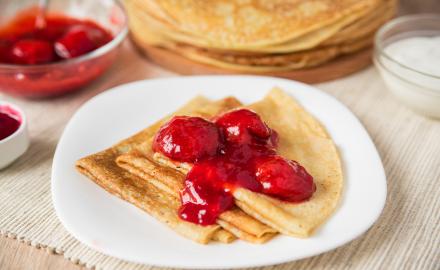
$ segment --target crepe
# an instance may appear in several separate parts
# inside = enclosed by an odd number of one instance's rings
[[[233,241],[235,237],[228,232],[221,229],[219,225],[205,226],[201,226],[181,220],[177,215],[177,211],[180,205],[179,200],[174,197],[170,196],[147,181],[138,177],[119,167],[115,161],[118,156],[135,148],[139,144],[154,135],[160,126],[166,122],[171,116],[168,116],[133,136],[118,143],[110,148],[100,152],[83,158],[77,161],[76,166],[77,170],[88,177],[107,191],[112,194],[132,204],[145,211],[168,226],[179,234],[196,242],[205,244],[211,240],[215,240],[227,243]],[[214,103],[203,97],[196,97],[176,112],[174,114],[185,115],[199,112],[203,115],[204,108],[209,108],[210,111],[220,113],[224,110],[227,110],[235,107],[240,104],[234,98],[227,98]]]
[[[151,147],[154,134],[149,137],[143,137],[142,141],[132,140],[131,150],[124,154],[119,155],[116,159],[116,163],[122,168],[151,184],[169,196],[173,197],[179,201],[179,192],[183,187],[183,183],[185,175],[173,168],[162,166],[153,160],[153,154]],[[263,243],[272,238],[277,231],[274,229],[256,220],[238,209],[224,212],[218,219],[218,224],[225,229],[237,237],[243,240],[254,243]],[[219,107],[209,107],[205,106],[204,108],[184,115],[202,116],[208,118],[222,111],[226,111],[242,105],[235,100],[232,102],[226,103],[218,102]]]
[[[271,71],[297,69],[315,66],[341,55],[357,51],[369,46],[372,44],[373,36],[367,36],[366,38],[350,43],[329,46],[307,51],[283,54],[243,55],[229,54],[215,51],[211,51],[197,47],[183,44],[163,43],[162,47],[192,60],[210,65],[234,70],[262,72]],[[142,47],[146,46],[150,46],[151,39],[155,39],[144,32],[139,36],[137,31],[133,31],[131,36],[134,41]],[[144,24],[139,24],[134,16],[131,21],[132,29],[142,28]]]
[[[323,64],[341,56],[355,53],[372,45],[375,31],[395,14],[397,0],[275,0],[217,0],[211,1],[189,0],[124,0],[130,19],[131,37],[137,46],[147,51],[152,46],[162,48],[172,59],[173,53],[193,61],[226,70],[248,73],[257,73],[270,74],[288,71],[312,68]]]
[[[242,188],[236,189],[233,194],[237,206],[251,216],[284,234],[296,237],[308,237],[333,213],[337,206],[342,191],[343,177],[339,156],[336,147],[323,126],[288,95],[278,89],[273,89],[262,101],[246,106],[258,113],[267,124],[278,132],[280,140],[278,150],[279,154],[289,159],[298,161],[313,177],[317,188],[314,194],[308,201],[300,203],[290,203],[278,200],[271,197]],[[191,168],[191,164],[172,161],[157,152],[153,157],[156,161],[169,167],[173,167],[185,174]]]
[[[283,43],[311,32],[337,23],[346,18],[360,16],[373,9],[380,2],[376,0],[316,0],[312,1],[282,0],[274,1],[270,0],[250,1],[235,0],[231,1],[221,0],[210,1],[190,0],[157,0],[155,1],[146,1],[155,3],[142,6],[142,10],[146,10],[151,14],[167,29],[173,34],[177,33],[184,37],[201,40],[213,47],[222,48],[247,49]],[[133,0],[127,0],[126,3],[136,2],[143,3],[143,1]],[[172,39],[179,39],[173,35]]]
[[[131,28],[135,34],[143,36],[147,39],[150,45],[163,46],[170,43],[181,43],[194,46],[221,51],[226,51],[228,54],[235,51],[240,52],[256,52],[273,53],[294,52],[309,49],[318,45],[325,40],[334,35],[340,30],[368,12],[373,13],[373,5],[367,9],[363,9],[358,12],[351,13],[340,18],[331,24],[299,36],[279,44],[268,45],[248,48],[222,47],[216,47],[216,45],[202,37],[196,37],[188,33],[179,32],[174,29],[156,17],[153,13],[159,11],[151,11],[149,3],[156,2],[154,1],[127,0],[126,5],[128,11],[137,23],[131,21]],[[140,24],[143,27],[135,27]]]
[[[339,43],[355,40],[364,37],[373,35],[378,29],[395,15],[397,7],[397,0],[384,0],[382,5],[379,5],[376,9],[365,16],[360,18],[352,24],[347,26],[342,29],[338,33],[321,43],[320,45],[330,45],[341,44]]]
[[[281,155],[289,159],[298,161],[314,178],[317,189],[311,199],[306,202],[296,204],[286,203],[261,194],[255,193],[242,189],[234,193],[238,205],[247,213],[264,221],[285,234],[294,236],[307,237],[323,222],[327,219],[337,206],[342,191],[343,177],[339,156],[336,147],[323,126],[313,117],[309,114],[295,101],[280,90],[274,90],[263,100],[248,107],[257,112],[267,124],[279,132],[280,140],[278,150]]]
[[[115,161],[121,157],[127,156],[123,154],[137,152],[148,153],[151,149],[151,139],[165,120],[162,120],[138,134],[133,136],[105,151],[82,159],[77,162],[77,169],[103,187],[112,194],[116,195],[148,212],[153,216],[166,223],[173,229],[182,235],[200,243],[207,243],[210,237],[226,243],[232,241],[235,237],[254,243],[262,243],[273,237],[276,231],[249,216],[238,209],[224,213],[219,221],[220,225],[228,231],[217,230],[213,235],[211,229],[207,230],[201,226],[186,228],[189,223],[178,219],[177,212],[180,203],[178,193],[183,176],[152,163],[148,163],[148,158],[142,161],[142,170],[136,170],[135,166],[130,168],[126,166],[117,167]],[[206,117],[226,111],[241,105],[235,98],[226,98],[215,103],[199,96],[175,114],[194,115]],[[136,179],[136,182],[141,182],[153,190],[152,194],[159,194],[161,198],[165,198],[161,207],[167,207],[174,215],[163,220],[160,219],[160,207],[151,209],[144,207],[143,203],[129,196],[120,196],[128,189],[133,189],[139,194],[138,198],[142,198],[142,194],[146,195],[145,201],[151,195],[145,191],[136,189],[132,184],[126,184],[133,181],[129,178]],[[167,189],[160,181],[174,181],[174,191]],[[109,170],[110,167],[112,174],[102,175],[96,172]],[[218,225],[213,227],[218,230]],[[202,233],[197,229],[202,228]]]
[[[201,244],[214,240],[230,243],[236,237],[254,243],[264,243],[273,237],[277,232],[296,237],[308,237],[330,216],[337,206],[341,194],[343,183],[341,166],[336,147],[323,126],[288,95],[278,89],[274,89],[262,100],[247,107],[257,112],[268,125],[279,133],[280,140],[278,151],[284,157],[298,161],[314,178],[317,190],[308,201],[300,203],[290,203],[278,200],[268,196],[241,188],[236,189],[233,193],[237,207],[221,214],[217,221],[218,225],[200,226],[179,219],[176,212],[180,205],[179,194],[185,175],[191,168],[192,164],[172,161],[160,154],[151,152],[152,137],[169,116],[137,134],[102,152],[83,158],[77,162],[77,169],[111,193],[139,207],[166,224],[178,233]],[[197,115],[208,119],[241,105],[236,99],[229,98],[213,102],[199,96],[173,115]]]
[[[179,200],[179,192],[184,186],[185,175],[174,168],[160,165],[153,160],[153,153],[149,150],[151,147],[151,139],[144,146],[139,148],[140,150],[133,150],[126,154],[121,155],[116,159],[118,166],[141,178],[150,183],[170,196],[174,197]],[[240,239],[253,243],[263,243],[269,240],[275,235],[276,231],[272,228],[261,223],[243,212],[239,209],[232,209],[221,214],[217,223]]]
[[[301,52],[299,53],[270,56],[272,55],[262,56],[240,56],[216,54],[210,53],[198,48],[186,46],[178,46],[170,45],[167,50],[192,60],[198,62],[208,65],[241,72],[258,73],[262,73],[293,70],[313,67],[326,62],[340,55],[347,54],[361,50],[371,45],[373,37],[372,36],[357,42],[324,48],[319,50]],[[149,46],[142,38],[132,33],[132,38],[140,47]]]
[[[261,73],[281,71],[300,69],[313,67],[326,62],[338,56],[355,52],[370,46],[373,41],[373,32],[356,40],[351,40],[348,42],[323,46],[310,50],[278,54],[253,54],[248,52],[240,54],[216,50],[211,50],[204,48],[181,43],[177,44],[170,41],[164,40],[160,37],[149,31],[149,28],[145,28],[145,24],[135,15],[131,17],[132,38],[138,46],[145,47],[153,45],[160,46],[194,61],[213,66],[236,71]]]
[[[231,55],[211,52],[193,47],[185,46],[178,46],[170,49],[190,59],[207,64],[228,69],[242,71],[268,72],[273,71],[289,70],[313,67],[341,55],[358,51],[371,45],[374,37],[370,36],[363,39],[350,43],[343,44],[324,47],[312,50],[293,53],[270,55],[255,55],[247,56]]]

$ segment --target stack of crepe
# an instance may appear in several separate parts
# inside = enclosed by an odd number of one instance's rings
[[[269,73],[304,69],[320,65],[340,56],[354,53],[368,47],[372,44],[374,34],[377,29],[394,15],[397,0],[213,0],[209,1],[197,0],[124,0],[129,15],[132,38],[138,46],[148,51],[148,48],[160,48],[199,63],[233,71],[255,73]]]
[[[195,98],[171,115],[108,149],[81,159],[76,164],[78,170],[112,194],[140,208],[168,226],[177,233],[199,243],[207,243],[212,240],[228,243],[238,238],[253,243],[264,243],[279,233],[296,237],[308,237],[327,219],[336,208],[343,185],[340,160],[335,145],[321,124],[298,104],[295,100],[281,90],[273,89],[263,100],[245,107],[256,111],[268,125],[279,133],[279,143],[278,152],[285,157],[300,162],[314,178],[317,190],[308,201],[300,203],[289,203],[241,188],[236,189],[233,193],[236,207],[221,214],[216,225],[202,226],[179,219],[177,211],[180,206],[179,191],[182,187],[185,176],[192,164],[174,162],[159,154],[152,152],[152,139],[159,127],[174,115],[185,115],[198,116],[209,119],[217,115],[242,106],[237,99],[230,97],[215,101],[200,96]]]

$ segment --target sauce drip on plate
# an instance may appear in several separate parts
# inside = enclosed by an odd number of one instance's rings
[[[180,192],[182,205],[179,210],[179,216],[186,221],[202,225],[210,225],[215,223],[218,216],[234,206],[234,199],[232,194],[236,188],[243,188],[289,202],[299,202],[309,199],[316,189],[312,178],[303,167],[294,161],[288,160],[278,155],[276,151],[278,140],[277,132],[269,128],[255,112],[245,109],[238,109],[217,117],[213,122],[197,117],[174,117],[157,132],[153,144],[153,150],[159,152],[176,161],[193,163],[193,167],[186,176],[184,187]]]

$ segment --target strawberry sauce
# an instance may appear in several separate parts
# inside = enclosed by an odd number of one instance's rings
[[[174,117],[157,132],[153,144],[153,150],[161,153],[173,160],[193,163],[193,167],[186,176],[184,187],[180,192],[182,205],[179,210],[179,216],[184,220],[201,225],[209,225],[214,224],[221,213],[230,209],[234,206],[234,199],[232,193],[236,188],[244,188],[282,200],[290,202],[299,202],[309,199],[313,194],[316,188],[312,177],[298,162],[285,159],[277,154],[276,149],[278,141],[278,134],[266,125],[255,112],[245,109],[238,109],[219,116],[213,122],[197,117]]]
[[[111,64],[116,58],[116,49],[104,50],[104,46],[113,40],[113,34],[99,24],[89,19],[76,18],[60,13],[51,11],[45,14],[44,20],[37,20],[40,9],[32,7],[19,12],[9,21],[0,27],[0,91],[18,96],[32,98],[42,98],[61,95],[80,88],[100,76]],[[78,61],[67,61],[72,59]],[[98,49],[102,49],[98,54]]]
[[[0,140],[2,140],[10,136],[18,130],[21,124],[21,120],[17,112],[8,106],[0,105]]]
[[[111,41],[113,37],[111,33],[93,21],[77,19],[63,15],[48,14],[45,18],[45,27],[38,27],[36,13],[26,13],[19,16],[7,25],[0,29],[0,63],[24,65],[33,65],[51,63],[80,56],[100,47]]]

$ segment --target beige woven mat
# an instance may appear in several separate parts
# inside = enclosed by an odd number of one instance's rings
[[[386,90],[374,67],[344,79],[317,86],[335,96],[344,103],[360,118],[376,144],[383,161],[388,179],[388,198],[384,212],[376,224],[364,235],[351,243],[325,254],[287,264],[265,268],[272,269],[438,269],[440,262],[440,187],[440,121],[433,121],[414,114],[398,103]],[[117,66],[105,77],[80,93],[53,100],[33,102],[8,98],[24,108],[29,118],[32,145],[26,154],[9,168],[0,172],[0,234],[16,238],[37,247],[42,247],[63,255],[74,262],[84,264],[88,267],[108,269],[153,269],[153,267],[136,265],[103,255],[88,248],[69,235],[58,220],[52,206],[50,191],[50,176],[52,157],[59,137],[67,121],[73,113],[85,100],[111,86],[134,80],[151,77],[166,76],[170,74],[141,60],[126,43],[122,55]]]

